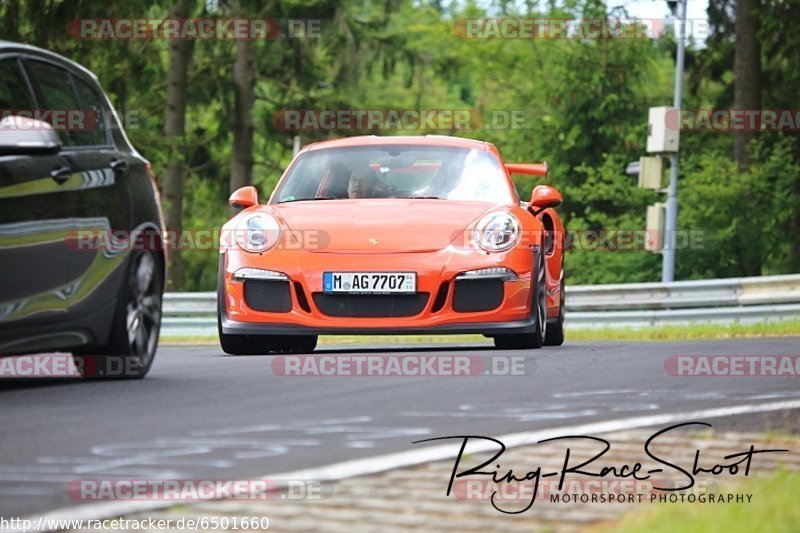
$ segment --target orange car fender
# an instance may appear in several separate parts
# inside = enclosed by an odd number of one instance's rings
[[[558,215],[554,209],[546,209],[536,217],[541,220],[547,235],[544,248],[547,267],[547,295],[548,317],[554,318],[558,316],[560,306],[562,283],[564,272],[564,255],[565,233],[564,227]]]

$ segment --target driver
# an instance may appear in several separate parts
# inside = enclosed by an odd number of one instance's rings
[[[349,198],[370,198],[374,197],[379,185],[379,181],[374,170],[368,167],[356,170],[351,173],[348,188],[348,194]]]

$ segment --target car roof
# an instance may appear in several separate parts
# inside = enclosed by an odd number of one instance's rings
[[[39,57],[50,60],[76,70],[96,81],[97,77],[93,72],[76,62],[54,52],[35,46],[10,41],[0,40],[0,54],[7,53],[21,53]]]
[[[365,136],[356,136],[318,142],[310,144],[303,149],[303,151],[311,151],[316,149],[385,145],[418,145],[448,147],[464,147],[482,150],[495,151],[494,146],[487,142],[464,138],[441,135],[395,136],[384,136],[369,135]]]

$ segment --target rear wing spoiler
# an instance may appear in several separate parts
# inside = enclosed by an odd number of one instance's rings
[[[544,177],[546,177],[548,172],[547,163],[506,163],[504,166],[510,174],[519,174],[534,175]]]

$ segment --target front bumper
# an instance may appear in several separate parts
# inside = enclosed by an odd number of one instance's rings
[[[531,318],[531,288],[535,250],[520,247],[503,254],[488,254],[477,251],[451,248],[435,252],[409,253],[318,253],[301,250],[274,250],[261,255],[232,250],[224,254],[221,261],[220,308],[222,333],[254,335],[351,334],[483,333],[488,335],[532,332],[535,326]],[[323,313],[315,301],[322,292],[322,276],[325,271],[413,271],[417,273],[417,292],[429,295],[421,311],[410,316],[335,316]],[[498,306],[486,311],[458,312],[454,307],[455,278],[462,272],[491,267],[506,267],[516,272],[516,279],[502,282],[503,297]],[[233,279],[233,273],[242,268],[254,268],[283,273],[288,277],[290,306],[280,312],[258,311],[247,305],[244,281]]]
[[[505,334],[531,333],[535,331],[535,320],[530,317],[523,320],[503,322],[467,323],[444,324],[435,326],[419,327],[370,327],[366,328],[352,327],[315,327],[286,323],[263,323],[241,322],[233,321],[222,314],[221,319],[221,329],[224,334],[249,335],[369,335],[418,334],[456,334],[477,333],[489,336]]]

